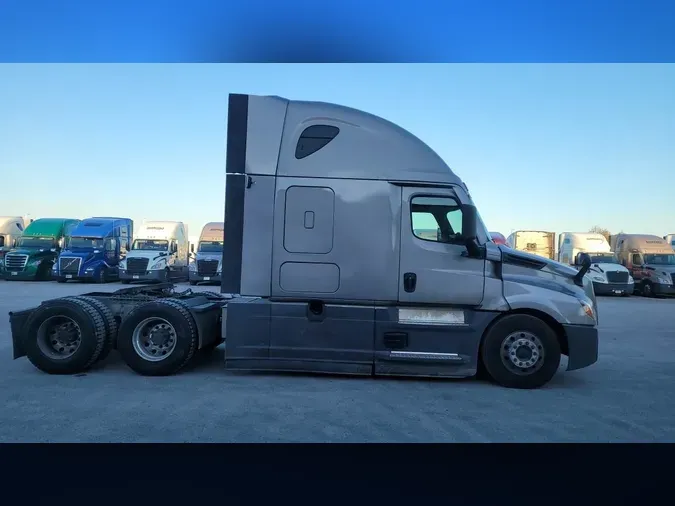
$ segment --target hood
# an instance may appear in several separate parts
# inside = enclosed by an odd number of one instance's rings
[[[585,295],[591,302],[596,309],[597,303],[591,279],[585,275],[581,282],[583,286],[576,285],[573,280],[578,273],[578,269],[553,260],[519,250],[512,249],[507,246],[499,245],[503,263],[523,268],[523,273],[517,275],[522,283],[529,279],[536,279],[538,285],[558,291],[562,291],[571,295]],[[538,272],[547,272],[559,277],[557,281],[538,276]],[[527,274],[528,270],[532,274]]]
[[[652,264],[646,264],[644,267],[650,270],[653,270],[659,273],[666,274],[668,274],[675,273],[675,265]]]
[[[26,248],[21,248],[8,251],[7,254],[15,254],[28,255],[32,259],[42,258],[53,257],[57,255],[57,251],[53,251],[50,249]]]
[[[498,245],[503,254],[507,254],[513,258],[522,260],[525,263],[544,264],[544,269],[554,273],[565,277],[572,278],[578,273],[577,269],[548,258],[526,252],[521,250],[517,250],[504,245]]]
[[[196,255],[196,260],[214,260],[221,261],[222,259],[222,253],[213,253],[207,252],[201,253],[203,252],[197,252]]]
[[[602,272],[629,272],[627,268],[620,264],[614,263],[593,263],[589,272],[594,272],[592,271],[598,272],[599,270]]]
[[[146,258],[152,261],[157,260],[161,258],[166,258],[169,256],[167,252],[154,251],[148,250],[132,250],[127,253],[126,259],[135,258]]]

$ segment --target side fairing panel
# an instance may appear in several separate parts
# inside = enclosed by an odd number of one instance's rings
[[[245,190],[244,211],[244,225],[241,282],[241,293],[249,296],[270,297],[274,214],[274,196],[276,181],[275,176],[251,176],[252,182],[251,187]],[[229,240],[225,237],[225,243]]]
[[[282,137],[288,104],[287,100],[272,96],[248,96],[246,159],[245,172],[249,174],[265,175],[276,176]]]
[[[385,182],[339,180],[278,177],[275,202],[274,245],[272,268],[272,296],[284,298],[318,298],[324,300],[375,301],[396,300],[398,287],[397,278],[400,243],[398,225],[400,221],[400,189]]]

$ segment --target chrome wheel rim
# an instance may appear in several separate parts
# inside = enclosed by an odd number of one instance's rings
[[[79,325],[72,319],[68,317],[59,315],[50,317],[44,320],[39,327],[37,331],[37,341],[40,351],[45,355],[54,360],[62,360],[72,357],[81,345],[82,337],[82,333]]]
[[[143,319],[135,328],[132,335],[132,344],[135,351],[140,357],[149,362],[158,362],[164,360],[170,356],[176,348],[177,338],[177,333],[173,325],[163,318],[155,317]]]
[[[527,331],[518,331],[510,334],[503,340],[501,348],[501,355],[502,363],[512,372],[519,375],[528,375],[537,371],[542,367],[545,357],[545,352],[544,347],[541,341],[534,333]]]

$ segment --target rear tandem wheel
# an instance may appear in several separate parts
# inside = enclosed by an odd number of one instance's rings
[[[75,374],[87,371],[98,359],[105,346],[107,335],[105,321],[90,302],[73,298],[63,298],[45,302],[30,315],[25,326],[27,339],[23,342],[27,357],[34,366],[44,372],[51,374]]]
[[[198,328],[188,309],[176,299],[160,299],[155,301],[145,303],[134,308],[122,322],[118,331],[117,348],[126,364],[138,374],[149,376],[163,376],[175,374],[186,365],[194,355],[198,345]]]

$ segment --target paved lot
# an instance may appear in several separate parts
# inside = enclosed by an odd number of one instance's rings
[[[32,307],[44,299],[101,289],[90,285],[0,281],[0,349],[0,441],[8,442],[493,442],[675,442],[675,300],[649,300],[641,298],[604,298],[600,300],[601,340],[600,361],[588,369],[566,373],[561,371],[547,387],[536,391],[515,391],[472,380],[453,381],[362,379],[276,375],[227,375],[222,368],[223,352],[219,351],[176,377],[146,378],[135,375],[114,354],[100,367],[81,377],[55,377],[38,372],[25,358],[13,362],[7,311]],[[107,284],[102,289],[115,290],[123,285]]]

